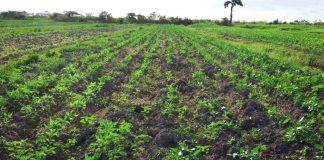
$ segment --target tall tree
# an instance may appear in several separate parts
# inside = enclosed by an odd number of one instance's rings
[[[230,1],[226,1],[224,4],[225,8],[228,8],[230,4],[231,6],[230,21],[230,23],[232,23],[233,17],[233,9],[236,5],[243,6],[243,4],[241,0],[232,0]]]
[[[137,22],[140,23],[146,23],[147,22],[147,18],[143,15],[139,14],[137,16]]]
[[[105,11],[101,12],[99,14],[99,21],[104,22],[113,22],[113,18],[111,14]]]
[[[148,19],[151,23],[156,21],[157,19],[157,14],[158,13],[155,12],[151,13],[148,17]]]
[[[130,13],[128,13],[126,17],[127,21],[131,23],[136,23],[137,19],[136,18],[136,14],[132,12]]]
[[[64,11],[63,13],[68,17],[70,18],[76,16],[76,15],[80,15],[78,12],[74,11]]]

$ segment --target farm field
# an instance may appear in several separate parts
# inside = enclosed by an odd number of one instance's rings
[[[71,23],[37,19],[32,21],[6,20],[0,22],[0,159],[84,159],[88,160],[99,159],[250,159],[324,159],[324,128],[323,124],[324,90],[324,27],[312,25],[289,25],[241,24],[229,27],[206,23],[193,24],[188,26],[153,24],[108,24],[89,22],[85,23],[75,22]]]

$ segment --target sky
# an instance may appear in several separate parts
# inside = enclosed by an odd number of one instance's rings
[[[229,17],[230,9],[225,9],[224,4],[225,0],[0,0],[0,11],[17,10],[22,10],[35,13],[44,11],[55,12],[61,12],[69,10],[73,10],[83,14],[88,13],[92,13],[95,15],[102,11],[107,11],[115,17],[125,17],[126,14],[130,12],[134,12],[138,14],[148,15],[154,11],[161,15],[185,17],[193,19],[220,19],[224,17]],[[234,20],[247,21],[271,21],[277,18],[282,21],[290,21],[304,19],[313,22],[311,21],[319,20],[324,21],[324,0],[242,0],[244,7],[238,6],[234,8]]]

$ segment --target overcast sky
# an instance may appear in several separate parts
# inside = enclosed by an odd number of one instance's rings
[[[24,10],[28,12],[40,12],[44,11],[55,12],[62,12],[68,10],[74,10],[84,14],[89,12],[97,14],[101,11],[107,11],[116,17],[124,17],[127,13],[132,12],[139,14],[148,15],[155,10],[159,14],[169,16],[173,16],[186,17],[194,19],[219,19],[223,17],[229,16],[229,9],[225,10],[223,5],[225,0],[0,0],[0,11],[15,10]],[[244,20],[248,21],[263,20],[271,21],[277,18],[286,21],[305,19],[309,21],[324,20],[324,0],[243,0],[244,7],[237,6],[234,10],[234,20]]]

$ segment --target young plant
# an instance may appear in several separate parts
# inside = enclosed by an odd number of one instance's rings
[[[233,159],[238,158],[241,160],[246,159],[255,160],[259,159],[258,157],[259,153],[266,150],[266,145],[258,145],[256,146],[250,150],[245,150],[244,148],[240,148],[240,149],[239,153],[228,154],[228,156],[232,157]]]
[[[98,159],[102,158],[107,159],[121,159],[126,158],[127,155],[126,148],[129,144],[128,135],[130,133],[132,126],[131,124],[124,121],[120,123],[115,122],[106,120],[102,120],[104,121],[100,121],[100,126],[98,131],[96,135],[96,142],[92,143],[89,148],[91,152],[90,154],[85,156],[89,159]]]
[[[165,159],[180,160],[197,160],[201,159],[201,158],[203,154],[207,154],[209,152],[210,146],[200,146],[198,145],[194,147],[189,147],[186,143],[182,142],[180,142],[179,145],[179,147],[175,148],[171,148],[168,152],[165,158]]]
[[[205,81],[206,76],[203,71],[199,71],[201,70],[197,71],[196,71],[192,73],[192,75],[193,83],[198,86],[202,87],[203,85],[204,79]]]

